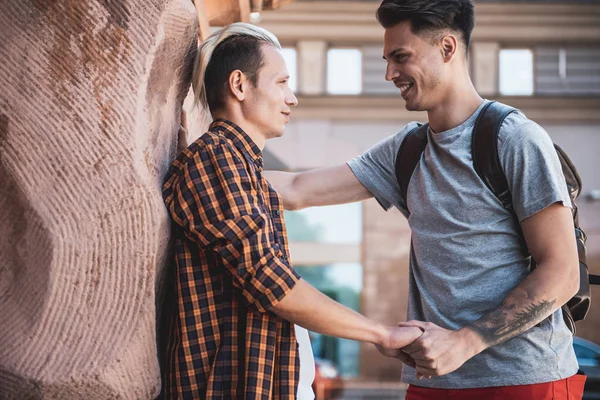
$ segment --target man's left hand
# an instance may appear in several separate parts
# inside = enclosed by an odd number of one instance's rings
[[[406,353],[413,359],[416,364],[416,370],[418,375],[425,376],[441,376],[452,372],[456,370],[468,360],[483,350],[482,340],[475,332],[465,328],[455,331],[442,328],[435,324],[427,322],[415,321],[408,321],[397,324],[400,326],[406,327],[410,326],[420,328],[424,332],[419,339],[401,350]]]

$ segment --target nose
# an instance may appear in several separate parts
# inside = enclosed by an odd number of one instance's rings
[[[399,76],[399,72],[395,67],[393,64],[388,62],[386,67],[386,71],[385,78],[388,81],[392,81]]]
[[[289,89],[288,96],[286,96],[286,105],[291,106],[296,106],[298,105],[298,101],[291,89]]]

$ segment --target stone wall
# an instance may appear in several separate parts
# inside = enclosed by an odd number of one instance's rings
[[[169,221],[161,197],[161,181],[175,153],[181,103],[188,92],[193,57],[197,42],[197,16],[191,0],[4,0],[0,9],[0,276],[0,399],[151,399],[161,390],[156,341],[157,294],[168,251]]]

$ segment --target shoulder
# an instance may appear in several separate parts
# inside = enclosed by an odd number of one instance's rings
[[[397,132],[383,139],[371,148],[372,151],[384,152],[388,152],[391,154],[396,155],[409,132],[418,127],[420,125],[414,121],[409,123]]]
[[[534,121],[529,119],[519,110],[508,115],[501,125],[498,136],[498,147],[500,152],[524,150],[532,147],[549,149],[553,148],[552,140],[546,130]]]
[[[214,170],[224,168],[234,168],[233,165],[241,164],[241,155],[239,155],[234,145],[226,138],[214,132],[207,131],[182,152],[171,165],[166,175],[166,181],[171,181],[173,184],[180,176],[201,171]]]
[[[195,154],[209,152],[235,152],[235,147],[231,141],[223,136],[215,132],[208,131],[201,136],[191,145],[188,148],[184,153],[184,157],[193,158]]]
[[[398,148],[399,148],[402,143],[408,134],[416,128],[423,124],[421,124],[415,121],[413,121],[409,123],[399,131],[390,137],[392,141],[394,141]]]
[[[232,142],[225,137],[217,133],[211,131],[207,131],[195,141],[183,152],[179,156],[177,160],[182,167],[192,164],[196,164],[201,161],[207,162],[216,158],[223,162],[228,160],[235,161],[241,160],[241,155]]]
[[[375,168],[379,170],[393,170],[393,166],[397,157],[398,152],[402,143],[410,131],[418,126],[416,122],[411,122],[404,127],[399,131],[381,140],[372,146],[358,157],[356,157],[348,163],[353,170],[363,168],[370,169]]]

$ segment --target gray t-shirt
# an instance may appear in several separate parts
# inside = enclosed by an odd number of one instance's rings
[[[444,328],[456,330],[478,319],[499,307],[503,300],[528,274],[528,253],[517,222],[478,176],[472,164],[471,139],[475,120],[486,101],[461,125],[441,133],[428,132],[428,144],[413,174],[408,188],[407,203],[411,213],[408,220],[413,235],[410,257],[408,319],[432,322]],[[402,376],[403,381],[420,386],[439,388],[466,388],[543,383],[565,378],[577,373],[578,366],[572,345],[572,338],[559,310],[540,325],[499,345],[490,348],[471,359],[452,374],[417,381],[414,368],[404,366]],[[560,164],[549,135],[538,125],[520,113],[513,113],[504,121],[499,134],[499,157],[512,194],[514,208],[520,221],[556,202],[571,206]],[[413,122],[399,132],[385,139],[348,164],[358,179],[376,198],[385,209],[395,206],[406,216],[407,212],[396,179],[394,167],[398,150],[407,132],[417,125]]]

